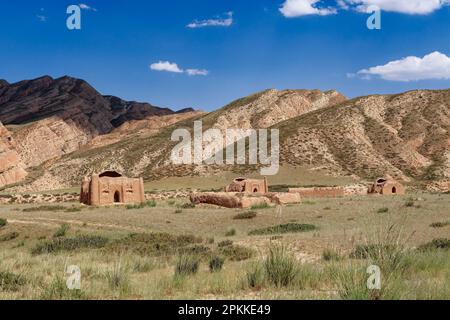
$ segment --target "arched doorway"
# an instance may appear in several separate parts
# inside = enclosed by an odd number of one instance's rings
[[[259,192],[258,188],[254,188],[253,193],[258,193]]]
[[[397,191],[396,187],[393,187],[392,190],[392,194],[396,194],[397,192]]]
[[[120,197],[120,192],[118,191],[117,190],[114,194],[114,203],[119,203],[121,202]]]

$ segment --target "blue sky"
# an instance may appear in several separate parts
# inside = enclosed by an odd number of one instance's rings
[[[61,0],[31,1],[16,0],[4,4],[0,13],[0,77],[10,82],[34,78],[47,74],[56,77],[67,75],[84,79],[103,94],[112,94],[128,100],[146,101],[156,105],[177,109],[189,107],[211,110],[218,108],[237,98],[268,88],[287,89],[335,89],[350,97],[379,93],[394,93],[419,88],[450,88],[450,8],[448,0],[342,0],[349,2],[344,7],[335,1],[297,0],[232,0],[152,0],[148,1],[122,0],[83,0],[86,8],[81,10],[82,29],[70,31],[66,26],[68,5],[80,3]],[[382,9],[382,30],[369,30],[366,25],[369,14],[362,12],[364,6],[376,2]],[[202,24],[202,28],[191,28]]]

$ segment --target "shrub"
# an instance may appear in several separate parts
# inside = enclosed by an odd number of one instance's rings
[[[190,209],[195,208],[195,204],[193,203],[186,203],[180,206],[182,207],[180,208],[185,209]]]
[[[264,204],[260,204],[251,206],[251,210],[267,209],[271,207],[266,203],[262,203]]]
[[[225,236],[230,237],[235,236],[236,234],[236,230],[233,228],[232,228],[228,230],[227,231],[225,234]]]
[[[318,228],[315,226],[310,224],[306,224],[288,223],[289,224],[285,224],[266,228],[258,229],[253,230],[249,232],[249,235],[265,235],[276,234],[293,233],[306,232],[315,230]]]
[[[167,233],[140,233],[138,234],[131,234],[123,238],[110,243],[106,249],[118,253],[125,251],[131,251],[137,254],[145,256],[150,255],[157,256],[174,254],[179,253],[182,249],[193,245],[203,243],[203,238],[190,235],[174,235]]]
[[[249,212],[240,213],[234,216],[233,219],[236,220],[241,220],[252,219],[256,217],[257,215],[258,214],[254,211],[247,211]]]
[[[26,284],[26,280],[23,276],[19,275],[9,272],[4,272],[0,271],[0,289],[3,291],[15,291],[19,290],[20,287]]]
[[[73,251],[78,249],[87,248],[102,248],[107,244],[108,240],[107,238],[100,236],[89,236],[84,235],[73,238],[55,238],[48,242],[41,243],[35,246],[31,251],[33,255],[54,253],[62,251]]]
[[[285,246],[278,245],[274,245],[269,248],[269,253],[264,262],[264,267],[267,278],[271,283],[278,287],[284,287],[289,286],[293,282],[296,277],[297,273],[296,259],[293,255],[288,253]]]
[[[220,242],[219,241],[218,246],[219,248],[233,245],[233,241],[231,240],[225,240]]]
[[[72,207],[67,209],[66,208],[65,212],[72,213],[77,212],[81,212],[82,210],[81,208],[77,207]]]
[[[15,232],[11,232],[11,233],[6,234],[0,237],[0,242],[4,242],[9,241],[15,239],[19,237],[19,233]]]
[[[40,299],[45,300],[80,300],[85,299],[85,297],[81,290],[76,289],[72,290],[68,289],[65,279],[59,276],[57,276],[50,284],[44,288],[40,296]]]
[[[212,272],[217,272],[221,270],[222,270],[224,263],[225,259],[223,257],[217,256],[212,256],[209,261],[209,270]]]
[[[145,202],[142,203],[136,204],[134,204],[127,205],[124,207],[128,210],[142,209],[148,207],[152,208],[157,206],[156,202],[153,200]]]
[[[377,213],[385,213],[389,212],[389,208],[385,207],[378,209]]]
[[[50,211],[62,211],[66,209],[66,207],[58,205],[53,206],[47,205],[43,205],[45,206],[32,207],[23,209],[22,211],[25,212],[33,212]]]
[[[56,238],[65,237],[67,232],[70,228],[69,224],[65,223],[63,224],[62,224],[58,230],[54,233],[53,237]]]
[[[120,262],[114,264],[113,268],[105,273],[105,276],[107,280],[109,286],[112,290],[116,290],[119,289],[123,291],[126,291],[129,287],[129,279],[128,274],[126,268],[122,266],[121,262],[119,261]]]
[[[0,218],[0,228],[1,228],[7,225],[7,220],[2,218]]]
[[[342,260],[342,255],[341,257],[340,253],[333,249],[325,249],[322,254],[322,259],[326,261],[338,261]]]
[[[450,239],[442,238],[438,238],[440,239],[435,239],[428,243],[421,245],[418,249],[421,251],[426,252],[424,251],[439,250],[437,249],[444,250],[450,250]]]
[[[219,253],[232,261],[240,261],[247,260],[251,258],[255,255],[255,251],[252,249],[245,247],[237,245],[230,245],[219,248]]]
[[[176,214],[180,214],[184,211],[180,209],[177,209],[177,211],[176,209],[174,213]]]
[[[246,275],[246,280],[249,287],[256,289],[260,289],[264,286],[265,280],[264,270],[260,263],[259,262],[251,265],[251,267],[247,270]]]
[[[180,255],[175,266],[175,275],[184,276],[188,275],[195,274],[198,272],[200,262],[199,258],[193,255]]]
[[[433,223],[429,226],[431,227],[434,228],[442,228],[448,226],[450,226],[450,221],[445,221],[447,222],[439,222]]]

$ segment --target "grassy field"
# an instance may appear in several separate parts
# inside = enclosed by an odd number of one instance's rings
[[[108,207],[94,208],[82,207],[75,203],[59,205],[13,205],[0,207],[0,299],[254,299],[450,299],[450,196],[418,193],[400,197],[364,197],[306,200],[301,204],[284,207],[282,215],[277,218],[275,208],[240,210],[188,206],[186,200],[170,200],[138,208],[128,207]],[[381,268],[382,290],[370,290],[366,289],[367,267],[375,263]],[[81,290],[67,290],[65,269],[70,265],[78,265],[81,270]]]

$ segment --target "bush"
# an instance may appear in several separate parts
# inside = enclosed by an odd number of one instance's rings
[[[131,234],[123,238],[110,243],[106,249],[119,254],[125,251],[131,251],[139,255],[146,256],[150,255],[155,256],[178,254],[187,247],[197,244],[201,244],[204,240],[202,238],[191,235],[174,235],[167,233],[139,233],[137,234]]]
[[[106,278],[109,286],[112,290],[116,290],[119,289],[123,291],[126,291],[129,287],[129,280],[127,270],[122,265],[120,261],[119,262],[114,264],[112,270],[106,272],[105,275]]]
[[[190,209],[195,208],[195,204],[193,203],[186,203],[180,206],[182,207],[180,208],[185,209]]]
[[[224,263],[225,259],[223,257],[217,256],[212,256],[209,261],[209,270],[212,272],[217,272],[221,270],[222,270]]]
[[[252,210],[267,209],[271,207],[266,203],[262,203],[264,204],[260,204],[251,206],[250,210],[251,209]]]
[[[315,230],[318,228],[315,226],[310,224],[306,224],[288,223],[289,224],[285,224],[266,228],[258,229],[253,230],[249,232],[249,235],[265,235],[276,234],[293,233],[306,232]]]
[[[233,241],[231,240],[225,240],[220,242],[219,241],[218,246],[219,248],[233,245]]]
[[[89,236],[84,235],[73,238],[55,238],[48,242],[41,243],[35,246],[31,251],[33,255],[54,253],[62,251],[73,251],[78,249],[87,248],[102,248],[107,244],[108,240],[107,238],[100,236]]]
[[[246,280],[249,287],[256,289],[260,289],[264,286],[265,280],[264,270],[260,263],[255,263],[247,270],[246,275]]]
[[[65,223],[61,225],[59,229],[55,232],[53,236],[54,238],[65,237],[67,232],[70,228],[69,224]]]
[[[45,206],[32,207],[23,209],[22,211],[25,212],[33,212],[50,211],[62,211],[66,209],[66,207],[58,205],[53,206],[47,205],[43,205]]]
[[[11,232],[11,233],[6,234],[0,237],[0,242],[4,242],[9,241],[15,239],[19,237],[19,233],[15,232]]]
[[[19,290],[20,287],[26,284],[26,281],[24,277],[10,272],[1,272],[0,270],[0,289],[3,291],[15,291]]]
[[[7,225],[7,220],[2,218],[0,218],[0,228],[1,228]]]
[[[278,287],[284,287],[289,286],[293,282],[296,277],[297,273],[296,259],[293,255],[288,253],[286,247],[278,245],[270,246],[269,253],[264,262],[264,267],[267,278],[271,283]]]
[[[389,212],[389,208],[386,207],[378,209],[377,213],[385,213]]]
[[[66,280],[58,275],[50,284],[51,285],[46,286],[40,296],[40,299],[45,300],[81,300],[86,298],[81,290],[75,289],[76,290],[71,290],[67,288]]]
[[[254,211],[247,211],[249,212],[240,213],[234,216],[233,219],[236,220],[241,220],[252,219],[256,217],[257,215],[258,214]]]
[[[447,222],[439,222],[433,223],[429,226],[431,227],[434,228],[442,228],[448,226],[450,226],[450,221],[445,221]]]
[[[438,238],[440,239],[435,239],[428,243],[421,245],[418,249],[421,251],[426,252],[424,251],[439,250],[450,250],[450,239],[442,238]]]
[[[127,205],[124,207],[128,210],[142,209],[148,207],[152,208],[157,206],[156,202],[152,200],[151,201],[143,202],[144,203],[134,204]]]
[[[232,228],[228,230],[227,231],[225,234],[225,236],[230,237],[235,236],[236,234],[236,230],[233,228]]]
[[[219,253],[232,261],[240,261],[247,260],[251,258],[255,255],[255,251],[252,249],[245,247],[237,245],[230,245],[219,248]]]
[[[175,275],[184,276],[195,274],[198,272],[200,262],[199,258],[193,255],[180,255],[177,262],[175,266]]]
[[[325,249],[322,254],[322,259],[325,261],[338,261],[342,260],[342,255],[341,257],[340,253],[333,249]]]

